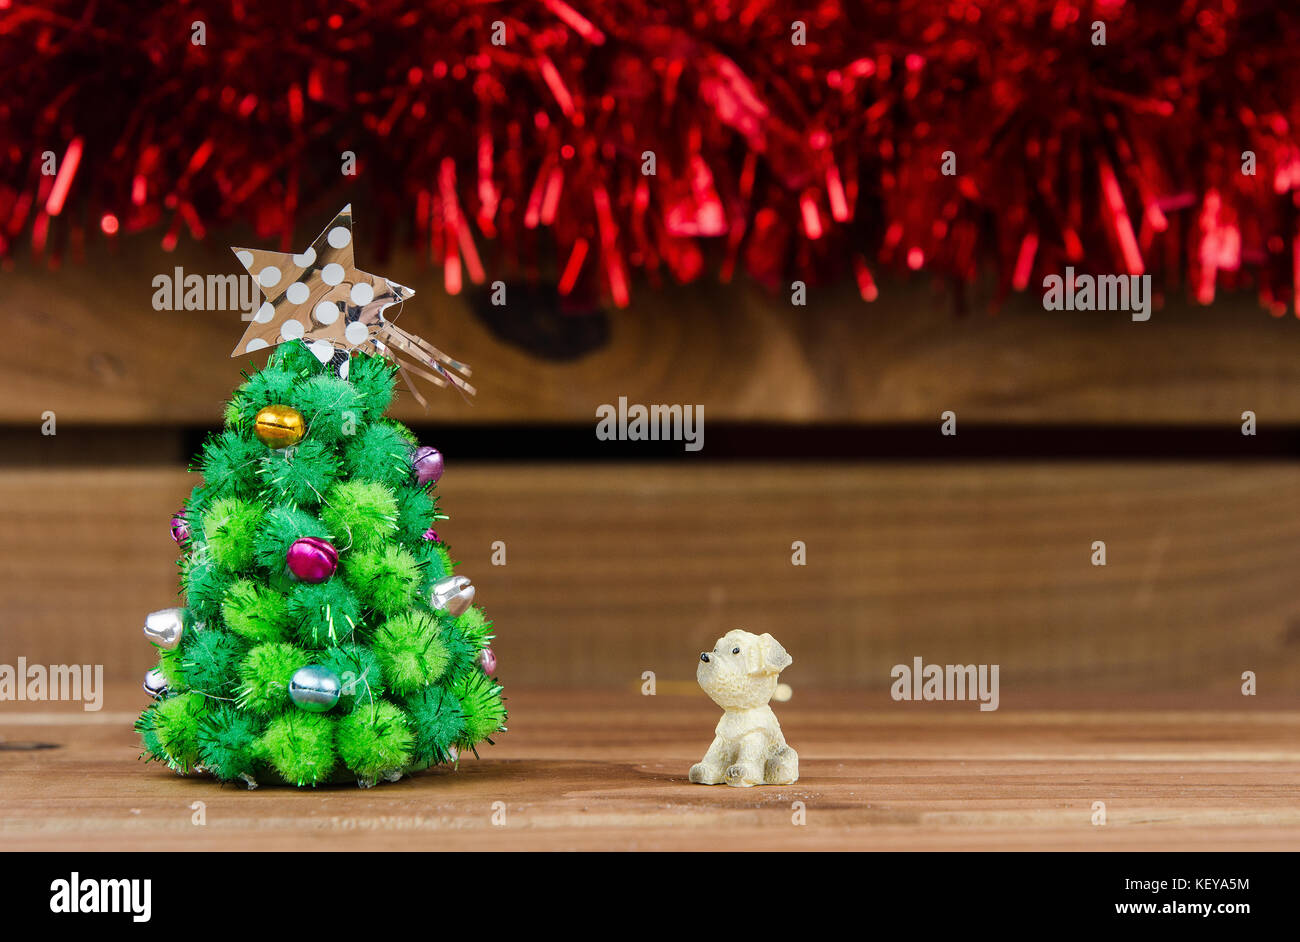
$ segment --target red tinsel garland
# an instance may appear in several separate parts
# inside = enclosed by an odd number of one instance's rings
[[[1003,290],[1037,288],[1036,279],[1074,264],[1079,270],[1154,273],[1163,292],[1180,286],[1207,303],[1218,285],[1252,282],[1277,315],[1300,296],[1300,84],[1295,66],[1300,20],[1281,3],[956,0],[802,4],[777,0],[520,0],[171,3],[158,10],[127,0],[0,0],[0,254],[11,255],[23,240],[55,262],[94,229],[110,235],[160,226],[164,247],[237,219],[291,251],[299,211],[332,212],[339,182],[389,224],[410,218],[452,292],[490,277],[479,252],[495,246],[492,274],[554,272],[561,293],[600,291],[626,305],[632,269],[687,282],[712,269],[725,281],[740,267],[768,286],[850,273],[871,301],[880,270],[925,268],[964,283],[993,266]],[[356,176],[341,175],[346,151],[356,156]]]

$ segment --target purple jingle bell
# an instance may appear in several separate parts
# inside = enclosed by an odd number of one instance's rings
[[[430,526],[422,535],[424,540],[432,542],[438,542],[439,538],[437,532]]]
[[[495,655],[490,647],[482,649],[479,660],[481,667],[485,674],[490,676],[496,673],[497,669],[497,660]]]
[[[329,541],[314,537],[303,537],[294,541],[287,552],[286,561],[290,572],[301,581],[312,584],[322,583],[330,578],[336,570],[338,562],[338,552]]]
[[[172,537],[176,544],[183,547],[189,543],[192,534],[190,527],[186,518],[184,509],[175,513],[171,519],[170,531]]]
[[[435,448],[431,446],[419,446],[412,454],[412,466],[419,484],[424,485],[435,483],[440,479],[444,469],[444,460],[442,454]]]

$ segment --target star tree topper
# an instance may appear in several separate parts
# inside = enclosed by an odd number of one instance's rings
[[[293,254],[232,246],[235,255],[253,277],[265,299],[232,354],[232,358],[292,340],[302,340],[322,362],[333,362],[345,371],[350,349],[373,349],[395,362],[416,399],[424,406],[426,402],[410,382],[408,371],[440,386],[453,386],[472,396],[476,390],[462,377],[471,374],[468,366],[449,357],[425,341],[397,327],[384,313],[414,295],[413,289],[355,268],[352,229],[352,211],[349,203],[303,253]]]

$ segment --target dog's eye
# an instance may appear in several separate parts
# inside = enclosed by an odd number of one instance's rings
[[[738,647],[733,648],[733,649],[731,653],[734,654],[739,654],[740,652],[740,648]]]

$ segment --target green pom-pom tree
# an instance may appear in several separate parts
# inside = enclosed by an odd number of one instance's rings
[[[208,439],[191,466],[204,476],[184,506],[189,532],[179,564],[187,619],[179,645],[160,652],[158,669],[167,689],[136,721],[146,755],[183,774],[206,772],[223,781],[278,781],[300,787],[352,781],[366,786],[456,758],[506,728],[501,687],[479,666],[492,636],[492,623],[463,597],[451,603],[433,590],[453,577],[455,562],[445,546],[425,536],[440,517],[432,487],[419,484],[412,462],[416,436],[383,414],[393,398],[395,369],[381,357],[354,353],[345,372],[321,362],[299,341],[279,344],[267,364],[235,391],[225,410],[226,429]],[[293,409],[302,417],[302,439],[281,448],[259,439],[259,412],[268,407]],[[300,549],[326,568],[294,573],[287,560]]]

